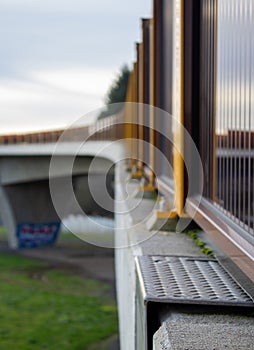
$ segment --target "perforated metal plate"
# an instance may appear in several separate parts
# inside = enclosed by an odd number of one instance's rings
[[[143,294],[144,302],[150,301],[159,302],[194,304],[215,305],[249,306],[254,307],[253,301],[249,295],[237,283],[217,261],[212,259],[171,257],[159,256],[141,256],[136,258],[136,263],[139,283]]]

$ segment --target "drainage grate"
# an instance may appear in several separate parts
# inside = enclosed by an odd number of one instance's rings
[[[141,284],[144,301],[146,301],[193,304],[213,305],[254,306],[252,299],[237,283],[216,260],[211,259],[156,256],[141,256],[136,258],[137,269],[139,282]]]

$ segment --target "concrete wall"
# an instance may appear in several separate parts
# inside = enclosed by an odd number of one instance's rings
[[[127,228],[132,219],[125,202],[123,200],[125,195],[124,190],[124,184],[122,180],[122,169],[118,164],[115,171],[115,200],[116,198],[115,206],[115,224],[116,228],[115,233],[115,243],[116,247],[115,252],[116,287],[117,293],[118,311],[119,319],[120,343],[121,350],[135,350],[135,288],[136,280],[135,276],[134,253],[129,244],[130,243]]]

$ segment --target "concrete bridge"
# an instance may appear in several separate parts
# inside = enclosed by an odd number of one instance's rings
[[[90,141],[86,142],[70,142],[26,144],[25,143],[4,145],[0,146],[0,211],[2,220],[8,232],[8,240],[11,248],[32,247],[39,245],[54,243],[59,231],[61,220],[69,214],[77,214],[85,212],[87,214],[113,215],[114,209],[114,190],[113,186],[114,172],[114,163],[124,157],[124,148],[118,143],[110,141]]]

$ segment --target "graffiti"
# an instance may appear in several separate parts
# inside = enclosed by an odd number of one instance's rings
[[[46,245],[54,243],[58,235],[60,227],[60,222],[56,222],[52,223],[45,223],[41,224],[27,223],[18,224],[17,229],[17,234],[18,244],[19,248],[33,248],[39,246]]]

